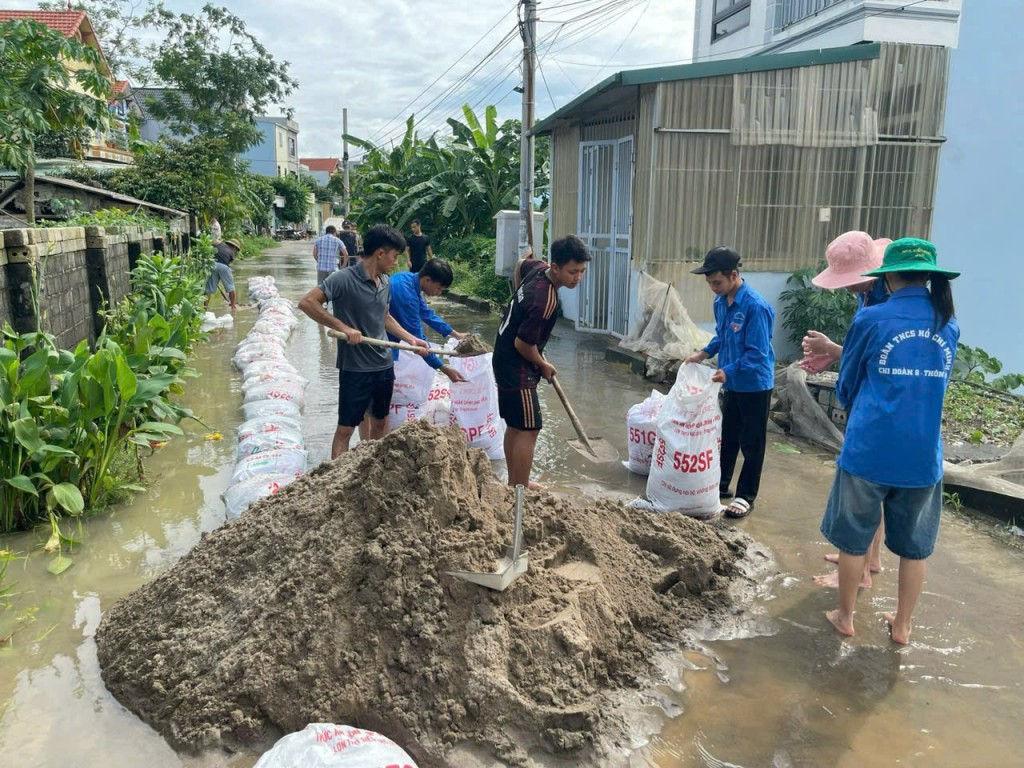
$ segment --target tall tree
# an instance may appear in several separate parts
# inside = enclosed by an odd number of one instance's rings
[[[155,40],[146,40],[145,31],[171,18],[171,14],[165,9],[161,0],[78,0],[71,7],[86,11],[114,77],[119,79],[128,78],[135,85],[144,85],[153,77],[151,61],[157,57],[158,46]],[[41,10],[60,11],[69,9],[66,0],[43,0],[37,4]]]
[[[0,165],[19,171],[24,178],[27,216],[30,224],[34,224],[34,170],[37,138],[49,132],[67,132],[78,136],[83,129],[103,131],[109,123],[108,103],[110,96],[110,82],[101,69],[101,57],[95,49],[35,21],[17,20],[0,24]],[[74,140],[76,151],[80,154],[83,148]],[[73,73],[68,67],[75,64]]]
[[[155,116],[164,121],[178,134],[187,135],[194,132],[203,137],[223,140],[230,151],[239,153],[260,142],[261,135],[255,121],[272,105],[282,105],[298,84],[288,73],[289,62],[277,62],[270,53],[246,28],[243,20],[223,7],[205,4],[199,13],[165,17],[160,26],[166,29],[166,40],[154,64],[155,75],[170,89],[161,100],[146,105]]]

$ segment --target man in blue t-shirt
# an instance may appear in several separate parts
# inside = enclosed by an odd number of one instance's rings
[[[720,496],[731,499],[730,485],[740,450],[744,460],[734,497],[725,510],[727,517],[742,518],[749,514],[758,492],[767,442],[767,424],[774,379],[775,356],[772,344],[775,313],[770,304],[739,276],[740,256],[733,248],[719,246],[706,253],[703,264],[691,273],[704,275],[710,289],[715,293],[714,310],[717,334],[704,349],[686,358],[684,363],[698,363],[718,355],[718,368],[712,380],[723,384]]]
[[[399,272],[391,277],[391,297],[390,314],[404,329],[418,338],[426,339],[423,327],[424,323],[441,335],[461,340],[469,334],[456,331],[429,307],[423,296],[438,296],[453,283],[453,273],[449,263],[439,259],[429,259],[418,272]],[[452,383],[465,381],[464,377],[435,354],[431,353],[423,359],[431,368],[442,371]],[[393,350],[393,360],[398,360],[398,350]],[[398,341],[397,337],[389,333],[389,340]]]

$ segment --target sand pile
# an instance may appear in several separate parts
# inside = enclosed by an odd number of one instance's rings
[[[688,625],[732,608],[728,587],[751,540],[730,528],[709,526],[678,515],[654,515],[618,504],[527,494],[524,526],[531,570],[501,594],[446,576],[445,570],[489,570],[511,538],[512,493],[495,479],[482,451],[468,451],[458,428],[437,429],[419,421],[317,469],[204,539],[171,570],[113,606],[104,616],[97,637],[100,666],[109,691],[180,749],[259,749],[279,735],[318,721],[353,724],[383,732],[407,749],[423,765],[446,765],[456,746],[505,764],[527,765],[529,751],[559,753],[587,765],[601,762],[609,745],[624,742],[624,722],[614,703],[622,691],[648,685],[657,648],[679,643]]]

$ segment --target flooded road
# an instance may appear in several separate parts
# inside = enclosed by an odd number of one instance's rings
[[[961,515],[947,514],[918,609],[911,645],[901,649],[889,643],[880,614],[895,606],[895,558],[883,552],[884,571],[860,597],[856,639],[842,641],[821,614],[834,605],[835,595],[812,585],[811,576],[824,572],[827,548],[816,531],[833,472],[829,456],[771,435],[762,492],[753,515],[739,524],[774,552],[779,574],[757,586],[760,597],[750,612],[725,628],[706,628],[701,649],[677,657],[678,682],[662,691],[680,713],[666,722],[661,734],[632,757],[636,766],[998,766],[1023,764],[1024,735],[1019,718],[1024,709],[1024,553],[997,538],[992,524]],[[235,328],[214,333],[192,361],[203,376],[192,382],[185,400],[204,420],[147,460],[150,490],[128,504],[84,522],[72,568],[56,578],[47,573],[42,534],[12,536],[6,547],[33,556],[10,566],[8,578],[16,592],[11,609],[0,614],[0,638],[15,633],[0,655],[0,753],[11,766],[252,766],[255,756],[180,757],[151,729],[116,703],[101,682],[93,637],[103,609],[172,565],[225,517],[221,500],[235,457],[234,428],[241,422],[241,381],[229,363],[234,347],[255,320],[255,311],[240,310]],[[609,439],[625,457],[625,412],[649,393],[651,387],[623,367],[607,363],[598,340],[560,329],[546,351],[589,433]],[[539,480],[555,491],[601,493],[631,498],[644,490],[645,481],[618,466],[590,464],[564,444],[575,435],[553,392],[543,384],[541,394],[544,423],[535,463]],[[312,467],[327,457],[338,403],[333,341],[305,318],[289,340],[288,357],[309,381],[302,421]],[[315,274],[308,244],[293,244],[235,270],[241,286],[248,275],[273,274],[284,296],[297,300],[312,284]],[[433,306],[457,328],[493,338],[498,320],[440,300]],[[222,432],[222,442],[203,440],[208,431]]]

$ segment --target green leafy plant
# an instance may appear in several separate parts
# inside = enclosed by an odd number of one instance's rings
[[[787,330],[789,340],[798,347],[808,330],[816,330],[826,335],[838,344],[842,344],[857,308],[857,298],[847,290],[831,291],[821,289],[811,284],[811,278],[828,265],[823,261],[817,268],[797,270],[787,279],[787,285],[793,286],[780,294],[780,299],[783,305],[783,327]]]
[[[184,257],[157,254],[141,256],[132,275],[133,294],[105,313],[106,327],[92,350],[84,341],[72,351],[57,348],[53,337],[45,333],[18,334],[8,325],[3,328],[3,344],[0,348],[0,430],[13,438],[0,445],[0,532],[48,521],[52,532],[47,546],[58,555],[57,569],[69,566],[61,547],[74,542],[60,531],[59,518],[64,515],[76,516],[102,505],[118,491],[139,489],[114,469],[128,455],[141,474],[140,450],[183,433],[178,423],[195,415],[173,402],[172,395],[182,393],[184,379],[195,374],[187,365],[188,354],[202,335],[200,328],[203,312],[202,284],[212,259],[212,247],[207,239],[199,239],[197,253]]]
[[[960,512],[963,506],[963,501],[957,492],[943,492],[943,500],[944,504],[952,508],[956,512]]]

